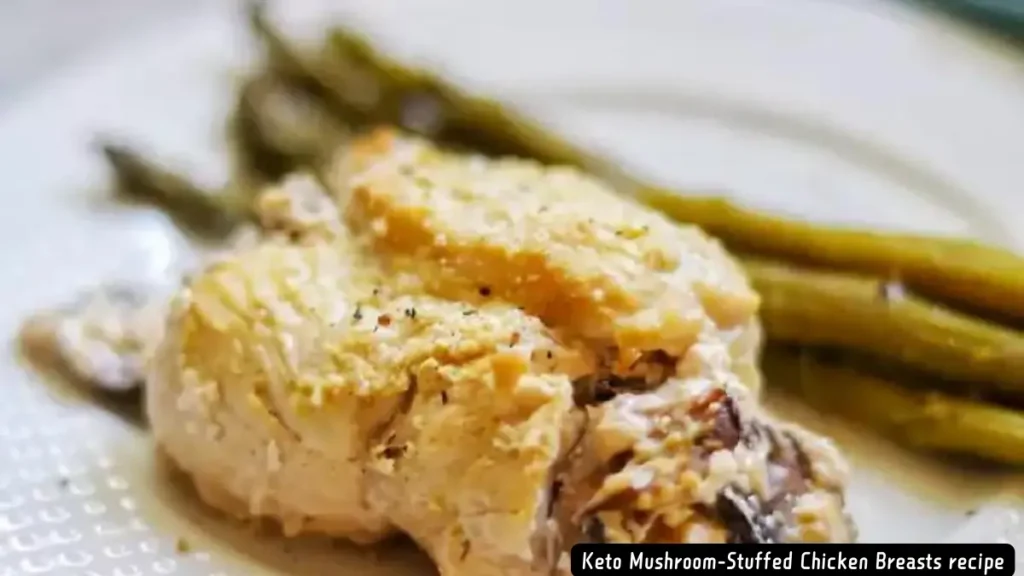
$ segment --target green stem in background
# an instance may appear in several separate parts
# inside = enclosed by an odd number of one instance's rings
[[[1013,465],[1024,465],[1024,414],[994,405],[906,387],[887,379],[826,361],[807,351],[771,348],[764,355],[763,367],[768,385],[789,391],[816,409],[857,422],[910,448],[925,451],[979,457],[996,462]]]
[[[140,154],[124,146],[111,143],[102,143],[100,149],[113,170],[116,183],[115,192],[127,200],[153,205],[163,210],[185,229],[201,238],[218,240],[226,237],[238,223],[246,218],[246,207],[230,195],[215,193],[201,189],[186,179],[147,160]]]
[[[269,74],[263,74],[247,82],[241,91],[239,107],[236,113],[236,121],[246,128],[247,144],[260,152],[255,161],[265,165],[272,162],[277,168],[273,173],[275,180],[300,167],[315,167],[329,158],[330,154],[350,138],[350,128],[335,116],[319,99],[282,79]]]
[[[761,315],[766,334],[771,341],[850,350],[893,361],[923,373],[964,384],[968,392],[994,389],[1024,400],[1024,336],[1014,331],[934,304],[903,292],[899,284],[864,276],[801,268],[789,264],[744,257],[743,264],[762,299]]]

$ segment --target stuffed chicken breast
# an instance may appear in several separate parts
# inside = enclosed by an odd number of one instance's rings
[[[338,225],[316,218],[318,234],[296,230],[225,256],[191,279],[176,297],[146,382],[148,410],[160,447],[193,479],[206,502],[240,516],[276,518],[288,534],[319,532],[368,543],[400,531],[412,536],[447,576],[568,574],[568,549],[576,542],[846,542],[855,536],[844,509],[845,464],[830,442],[764,415],[757,403],[757,296],[720,245],[694,228],[679,227],[580,173],[519,160],[492,160],[443,152],[425,142],[386,130],[366,136],[337,158],[327,179]]]

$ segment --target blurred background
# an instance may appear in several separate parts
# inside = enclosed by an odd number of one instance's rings
[[[31,86],[35,80],[48,75],[76,60],[76,56],[101,48],[104,44],[115,42],[137,30],[158,24],[165,19],[186,17],[203,4],[203,0],[1,0],[0,5],[0,108],[18,92]]]
[[[3,0],[0,4],[0,106],[41,78],[71,63],[78,57],[133,33],[138,33],[167,19],[186,18],[204,4],[203,0]],[[1004,38],[1024,51],[1024,0],[891,0],[915,3],[926,9],[937,11]],[[859,0],[820,0],[824,2],[855,2]]]

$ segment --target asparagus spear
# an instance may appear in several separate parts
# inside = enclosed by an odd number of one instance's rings
[[[228,136],[234,156],[234,171],[232,177],[234,183],[248,191],[250,197],[265,186],[278,180],[294,168],[294,160],[268,143],[263,129],[254,113],[254,95],[262,91],[262,87],[265,83],[265,73],[245,80],[238,92],[236,106],[229,120],[228,127]]]
[[[393,124],[441,143],[494,155],[512,155],[535,158],[551,164],[577,164],[582,158],[581,152],[491,100],[471,96],[427,72],[405,66],[377,51],[368,43],[354,33],[337,27],[329,34],[326,46],[319,53],[309,53],[291,42],[266,19],[261,2],[250,3],[251,27],[266,49],[272,70],[299,78],[326,99],[336,112],[353,126],[366,127],[382,124]]]
[[[718,198],[683,197],[670,191],[654,188],[644,188],[638,194],[644,201],[674,219],[697,224],[736,250],[754,252],[820,266],[897,278],[911,289],[967,308],[1016,319],[1024,319],[1024,259],[1016,254],[971,240],[885,233],[847,228],[834,228],[758,213]]]
[[[464,145],[486,153],[519,155],[549,163],[574,165],[602,177],[677,220],[701,226],[736,249],[834,268],[898,277],[910,288],[967,307],[1016,318],[1024,318],[1024,259],[1012,253],[967,240],[888,234],[863,230],[833,228],[755,212],[720,198],[688,197],[650,185],[617,169],[612,162],[575,146],[494,101],[471,96],[430,74],[404,65],[386,56],[353,32],[337,27],[330,36],[325,55],[319,59],[302,55],[254,9],[254,22],[260,35],[279,61],[288,62],[290,71],[301,74],[329,95],[332,104],[369,122],[393,123],[444,143]]]
[[[265,2],[254,0],[248,3],[248,16],[250,27],[265,48],[269,71],[276,76],[327,102],[336,116],[342,118],[349,126],[363,128],[373,125],[372,106],[356,104],[366,99],[355,94],[356,73],[345,67],[343,62],[327,62],[328,51],[313,52],[302,49],[294,45],[270,22],[265,13]]]
[[[225,237],[244,217],[244,213],[238,202],[228,194],[219,194],[203,190],[181,176],[158,166],[127,147],[111,143],[103,143],[101,150],[114,172],[116,183],[115,191],[127,199],[154,205],[164,210],[187,230],[207,239],[219,239]]]
[[[236,115],[240,123],[247,127],[249,145],[260,150],[264,156],[273,156],[282,166],[277,178],[301,166],[316,166],[349,137],[349,128],[331,112],[314,96],[289,83],[284,79],[268,74],[264,74],[247,83],[241,94],[239,107]]]
[[[801,268],[788,264],[747,257],[742,261],[762,299],[761,316],[769,339],[779,342],[836,347],[868,353],[879,357],[892,359],[919,370],[952,379],[995,388],[1020,395],[1024,392],[1024,336],[1012,330],[938,306],[903,292],[901,285],[863,276]]]
[[[772,347],[765,354],[763,366],[768,384],[794,393],[815,408],[864,424],[911,448],[926,451],[975,456],[1010,465],[1024,465],[1024,414],[981,402],[957,398],[939,393],[915,390],[878,377],[851,370],[839,364],[827,362],[809,353]]]

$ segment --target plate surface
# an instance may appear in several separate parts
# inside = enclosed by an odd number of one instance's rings
[[[438,69],[472,88],[516,102],[568,135],[605,150],[655,179],[683,188],[722,191],[757,206],[818,219],[941,233],[973,235],[1024,249],[1024,229],[1015,221],[1024,211],[1024,161],[1024,61],[977,37],[899,5],[860,2],[638,1],[436,0],[420,2],[292,1],[280,16],[295,33],[308,33],[339,17],[411,60]],[[105,279],[155,274],[174,266],[183,241],[159,214],[102,205],[103,170],[89,146],[96,133],[116,133],[147,148],[202,180],[215,183],[227,173],[221,128],[230,103],[233,73],[252,53],[235,10],[216,4],[189,19],[138,33],[117,50],[91,57],[32,92],[0,117],[0,160],[7,183],[0,192],[1,329],[12,335],[26,313],[68,299],[75,291]],[[370,574],[431,574],[429,564],[405,545],[365,551],[319,541],[285,541],[228,523],[207,510],[165,472],[132,410],[105,405],[68,387],[45,383],[16,362],[12,350],[0,363],[0,575],[45,574],[121,575],[148,574],[336,574],[359,568]],[[783,410],[838,439],[857,467],[850,501],[866,541],[1022,541],[1015,501],[1007,489],[1020,479],[919,458],[877,439],[772,399]]]

